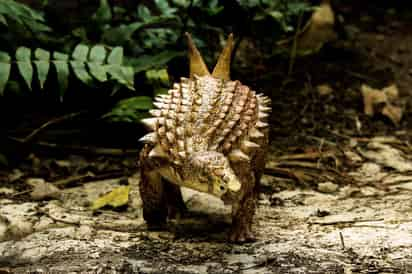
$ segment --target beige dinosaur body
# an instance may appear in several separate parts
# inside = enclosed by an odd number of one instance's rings
[[[184,186],[219,197],[226,203],[232,204],[233,219],[230,240],[241,242],[253,239],[251,227],[258,191],[258,185],[264,166],[264,156],[268,141],[268,125],[266,121],[270,110],[268,97],[257,94],[248,87],[240,83],[229,79],[229,65],[232,46],[232,36],[231,36],[211,76],[189,36],[191,78],[181,78],[167,94],[155,98],[156,109],[151,110],[152,118],[144,119],[143,123],[152,131],[141,139],[146,143],[140,155],[140,162],[142,179],[140,189],[143,202],[144,217],[149,225],[160,225],[179,210],[185,209],[179,187]]]

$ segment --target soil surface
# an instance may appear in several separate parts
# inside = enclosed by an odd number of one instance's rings
[[[207,195],[184,189],[184,198],[190,212],[178,220],[169,222],[163,231],[148,231],[142,217],[141,202],[138,191],[139,178],[136,166],[137,148],[94,149],[65,146],[62,153],[44,143],[38,143],[10,169],[0,171],[0,273],[412,273],[412,181],[411,134],[412,40],[410,14],[396,9],[366,9],[366,7],[342,4],[336,7],[336,14],[343,18],[338,25],[339,40],[325,46],[319,53],[296,59],[292,70],[286,74],[290,65],[288,58],[275,57],[254,63],[256,67],[240,68],[236,76],[257,90],[262,90],[273,98],[273,110],[271,121],[271,145],[254,225],[257,235],[257,242],[240,245],[226,243],[230,211],[222,202]],[[402,109],[402,120],[398,125],[381,113],[371,117],[365,114],[361,86],[365,84],[379,90],[392,84],[396,85],[400,95],[395,104]],[[130,189],[127,204],[113,209],[106,207],[93,211],[89,208],[96,200],[116,188],[129,185]]]

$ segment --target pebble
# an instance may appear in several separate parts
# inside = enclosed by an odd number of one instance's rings
[[[337,191],[338,187],[338,185],[331,182],[326,182],[322,183],[319,183],[318,186],[318,191],[324,193],[332,193]]]

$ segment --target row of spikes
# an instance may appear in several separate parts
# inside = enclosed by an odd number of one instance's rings
[[[228,152],[232,146],[236,141],[250,126],[251,121],[254,120],[253,117],[256,112],[256,102],[255,93],[245,86],[239,86],[236,100],[232,101],[231,110],[221,132],[218,132],[216,138],[213,142],[212,149],[213,150],[217,149],[224,140],[223,147],[223,152]]]
[[[259,106],[258,120],[255,126],[249,130],[248,134],[251,139],[258,139],[263,137],[264,135],[260,130],[268,127],[268,125],[265,121],[268,116],[268,112],[272,109],[267,105],[270,103],[270,99],[261,95],[257,95]],[[228,156],[231,161],[250,161],[248,154],[255,149],[259,148],[258,144],[248,140],[243,140],[240,145],[240,149],[235,149],[230,152]],[[163,157],[167,158],[168,155],[159,143],[154,148],[149,154],[149,157]],[[158,139],[157,132],[153,132],[144,136],[139,140],[141,141],[150,143],[154,144],[158,143]],[[142,121],[149,129],[154,130],[158,127],[158,118],[149,118]],[[179,155],[184,158],[185,154],[183,153]]]
[[[240,149],[233,149],[228,155],[229,159],[234,162],[245,161],[251,161],[249,156],[251,152],[261,147],[258,143],[253,142],[253,140],[257,140],[265,136],[262,130],[265,130],[270,125],[266,121],[269,115],[268,113],[272,110],[269,106],[270,102],[270,99],[260,94],[255,96],[257,97],[259,107],[258,108],[259,111],[257,117],[258,118],[256,124],[248,132],[248,137],[252,140],[242,140],[240,144]]]

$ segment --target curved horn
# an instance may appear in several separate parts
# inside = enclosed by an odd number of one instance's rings
[[[195,74],[199,76],[211,75],[210,74],[210,72],[209,72],[207,67],[203,60],[203,59],[195,45],[192,39],[190,34],[186,32],[185,34],[187,38],[189,50],[190,71],[190,77],[192,78]]]
[[[230,68],[231,58],[233,47],[233,34],[231,33],[228,38],[226,42],[225,48],[224,48],[212,73],[212,76],[226,80],[230,80]]]

